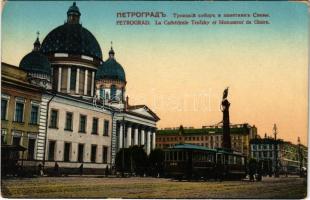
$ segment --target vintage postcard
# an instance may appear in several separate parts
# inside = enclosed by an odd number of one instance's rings
[[[98,198],[189,199],[232,198],[299,199],[307,197],[308,119],[309,3],[304,1],[78,1],[2,1],[1,41],[1,195],[5,198]]]

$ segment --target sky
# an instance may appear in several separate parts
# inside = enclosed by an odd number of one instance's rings
[[[126,93],[129,97],[129,104],[145,104],[155,112],[161,119],[158,123],[158,128],[186,126],[198,128],[205,125],[213,125],[221,121],[222,117],[220,106],[223,91],[228,85],[229,89],[230,113],[230,120],[232,124],[245,123],[256,126],[261,136],[267,135],[272,136],[272,128],[275,123],[278,128],[278,137],[296,143],[299,136],[303,144],[307,144],[307,115],[308,105],[307,101],[308,91],[307,83],[308,67],[308,12],[306,4],[295,2],[178,2],[118,2],[83,1],[77,3],[81,13],[81,22],[84,27],[91,31],[98,41],[101,47],[104,59],[107,59],[111,41],[112,41],[116,59],[124,68],[127,80]],[[41,42],[50,31],[65,22],[67,9],[73,2],[51,1],[30,1],[22,2],[14,1],[5,3],[2,15],[2,61],[18,66],[22,57],[32,50],[37,31],[40,31]],[[266,25],[259,24],[243,25],[195,25],[181,26],[171,25],[127,26],[116,25],[116,12],[134,12],[136,11],[154,11],[164,12],[168,16],[164,20],[177,20],[172,17],[173,13],[184,14],[199,14],[210,13],[214,14],[235,13],[267,13],[270,17],[261,19],[267,19],[270,24]],[[225,19],[236,20],[236,18]]]

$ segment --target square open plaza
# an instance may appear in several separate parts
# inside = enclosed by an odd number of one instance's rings
[[[165,117],[154,111],[150,105],[140,104],[134,105],[126,93],[127,79],[126,69],[117,58],[117,51],[111,42],[108,53],[104,54],[97,38],[87,26],[87,22],[82,24],[83,8],[75,2],[71,2],[66,13],[67,17],[64,23],[52,29],[43,38],[37,31],[37,38],[33,37],[33,48],[18,61],[19,65],[11,64],[3,59],[1,63],[1,161],[2,193],[3,197],[30,197],[34,198],[73,197],[181,198],[302,198],[306,196],[307,147],[302,144],[298,136],[298,143],[280,139],[276,123],[270,122],[273,127],[272,134],[258,134],[258,126],[246,122],[240,123],[231,123],[230,103],[228,94],[229,88],[225,88],[221,102],[221,122],[199,128],[184,126],[158,128],[159,121]],[[142,12],[138,15],[146,17],[166,17],[166,12]],[[115,18],[127,18],[131,12],[117,12]],[[183,18],[183,14],[173,14]],[[271,17],[265,13],[260,16]],[[35,185],[31,190],[26,189]]]

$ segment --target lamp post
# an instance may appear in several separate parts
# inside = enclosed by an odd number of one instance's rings
[[[124,177],[124,171],[125,165],[124,161],[125,163],[124,156],[125,158],[124,154],[125,148],[124,149],[125,145],[124,147],[125,143],[124,145],[125,131],[125,121],[124,116],[123,114],[122,121],[123,128],[122,130],[123,134],[122,132],[123,135],[122,140],[122,149],[123,147],[122,154],[122,177]]]

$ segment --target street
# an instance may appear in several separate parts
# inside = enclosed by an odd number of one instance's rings
[[[59,177],[19,178],[4,179],[1,181],[2,189],[2,197],[14,198],[96,198],[178,198],[287,198],[292,198],[296,199],[305,198],[307,193],[306,179],[297,177],[286,177],[274,178],[264,177],[262,182],[249,182],[248,180],[240,181],[225,181],[221,182],[212,180],[204,182],[205,181],[179,181],[161,178],[142,178],[138,177],[128,178],[108,178],[96,176],[87,176],[77,177]]]

